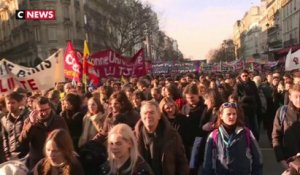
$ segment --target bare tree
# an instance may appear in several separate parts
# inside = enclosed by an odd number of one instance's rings
[[[146,36],[152,33],[155,33],[158,29],[155,24],[158,23],[157,18],[153,17],[153,12],[150,5],[143,5],[140,1],[136,0],[110,0],[112,1],[107,1],[104,8],[108,11],[110,15],[103,20],[101,24],[106,30],[101,35],[101,39],[104,44],[106,48],[110,48],[122,54],[125,53],[130,53],[133,47],[144,42],[146,37]]]
[[[226,39],[228,40],[223,40],[223,41],[219,47],[220,48],[210,50],[208,54],[208,59],[212,62],[217,62],[224,61],[222,62],[231,61],[235,59],[235,49],[234,44],[232,39]]]

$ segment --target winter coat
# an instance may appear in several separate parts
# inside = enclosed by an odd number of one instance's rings
[[[249,108],[250,107],[256,111],[256,115],[257,117],[261,117],[261,103],[259,95],[258,90],[254,82],[250,80],[245,82],[244,82],[240,80],[236,85],[235,85],[233,94],[237,96],[240,100],[240,101],[244,101],[244,102],[249,104]]]
[[[278,109],[275,116],[274,121],[272,136],[272,141],[273,147],[277,161],[286,160],[300,152],[300,109],[298,109],[290,102],[288,103],[286,114],[283,120],[284,121],[280,121],[279,117],[281,108],[278,108]],[[283,123],[283,126],[280,124]]]
[[[79,147],[86,143],[88,141],[93,139],[97,133],[102,131],[103,129],[104,122],[105,118],[103,114],[100,111],[99,113],[92,116],[89,116],[88,114],[84,116],[83,121],[83,128],[82,133],[79,140]]]
[[[9,113],[1,118],[1,123],[2,127],[1,130],[3,142],[3,147],[5,154],[6,159],[8,160],[13,159],[17,159],[25,156],[28,152],[28,145],[22,145],[19,141],[18,139],[22,131],[23,126],[26,119],[29,115],[30,111],[26,108],[25,107],[17,118],[12,117],[10,112]]]
[[[45,158],[43,158],[36,164],[31,175],[84,175],[84,172],[81,165],[79,161],[76,160],[76,161],[70,164],[70,173],[68,174],[63,173],[63,169],[65,165],[61,167],[55,167],[50,165],[50,167],[48,171],[46,172],[44,172],[44,166],[45,168],[46,164],[50,164],[48,161],[47,163]]]
[[[180,136],[176,130],[172,127],[165,117],[162,117],[159,122],[159,126],[157,126],[162,128],[154,134],[156,138],[160,144],[151,147],[145,140],[143,133],[143,130],[145,130],[144,126],[141,120],[139,120],[135,127],[135,133],[137,138],[139,151],[142,157],[149,163],[151,167],[157,175],[188,175],[189,171],[188,161],[187,160],[182,142]],[[159,155],[161,157],[158,157],[160,166],[162,168],[160,173],[156,173],[155,169],[151,164],[151,159],[149,156],[149,152],[151,152],[155,155]],[[157,150],[160,152],[155,152],[152,150]],[[158,147],[156,149],[153,147]]]
[[[247,143],[247,138],[245,129],[241,127],[236,127],[235,131],[231,136],[231,142],[229,142],[229,136],[225,129],[221,125],[219,128],[219,134],[218,132],[215,144],[213,137],[213,132],[208,136],[205,152],[205,156],[203,166],[202,174],[205,175],[262,175],[262,166],[263,164],[262,159],[262,155],[257,142],[251,132],[250,137],[250,143]],[[224,143],[220,132],[222,132],[225,140],[228,140],[228,148]]]
[[[116,174],[112,174],[110,171],[110,168],[109,161],[105,162],[100,168],[100,172],[99,175],[134,175],[154,175],[154,174],[151,168],[147,162],[141,158],[139,158],[134,168],[132,173],[128,172],[122,172],[125,170],[130,166],[130,162],[129,160],[124,163],[124,165],[122,165]]]
[[[68,131],[68,128],[63,118],[59,116],[52,111],[51,112],[49,118],[46,119],[46,121],[42,122],[39,121],[35,123],[32,123],[29,118],[26,119],[24,123],[23,129],[19,137],[19,140],[22,144],[29,145],[29,168],[32,169],[37,162],[44,157],[43,153],[43,149],[45,144],[46,139],[49,133],[56,129],[64,129]]]
[[[71,137],[72,137],[73,143],[74,146],[76,150],[78,149],[78,145],[79,139],[81,135],[82,131],[83,123],[82,123],[84,115],[82,112],[64,111],[62,111],[60,115],[62,117],[63,117],[69,129]]]
[[[178,131],[179,135],[180,135],[184,145],[185,149],[186,152],[188,157],[189,157],[188,149],[189,145],[189,141],[191,140],[190,130],[190,126],[188,122],[189,122],[187,118],[187,117],[180,113],[176,113],[175,116],[175,118],[173,119],[168,118],[169,123],[170,122],[174,129]]]
[[[192,108],[189,104],[185,104],[182,108],[182,113],[187,117],[190,127],[191,137],[190,135],[191,140],[189,141],[189,145],[192,146],[194,142],[195,137],[202,137],[206,135],[206,134],[202,129],[200,125],[200,122],[205,108],[204,101],[201,97],[200,100],[196,106],[197,107]]]

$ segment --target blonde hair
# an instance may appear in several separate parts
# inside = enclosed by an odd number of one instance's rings
[[[108,141],[109,141],[111,136],[115,134],[119,135],[124,140],[129,143],[130,143],[131,147],[129,151],[130,157],[130,165],[125,171],[126,173],[130,172],[131,175],[137,162],[139,155],[137,141],[135,136],[131,128],[126,124],[117,124],[109,131],[108,136]],[[108,152],[108,159],[110,166],[110,170],[112,174],[115,174],[116,173],[118,169],[115,161],[114,160],[110,151],[110,145],[109,143],[107,148]]]
[[[165,105],[169,103],[173,104],[174,106],[175,104],[175,113],[178,113],[178,108],[175,101],[171,98],[167,97],[165,97],[160,101],[159,105],[161,113],[166,114],[164,108]]]

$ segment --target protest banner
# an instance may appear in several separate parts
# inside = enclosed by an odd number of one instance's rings
[[[3,58],[0,62],[0,74],[1,78],[0,83],[0,95],[4,95],[13,91],[17,87],[21,87],[30,91],[45,90],[54,87],[55,83],[65,81],[63,74],[63,52],[61,48],[58,51],[42,62],[34,68],[30,68],[18,65],[7,60]]]
[[[127,77],[131,76],[138,77],[146,75],[146,70],[145,66],[144,53],[143,49],[141,49],[131,58],[127,58],[118,54],[111,50],[102,51],[92,54],[90,60],[93,64],[96,72],[101,78],[112,77],[120,78],[122,76]]]
[[[293,53],[292,53],[291,49],[290,49],[286,57],[285,68],[286,71],[297,70],[295,69],[300,69],[300,49]]]

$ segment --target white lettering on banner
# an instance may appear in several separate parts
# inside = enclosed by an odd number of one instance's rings
[[[128,76],[132,75],[133,71],[132,73],[133,69],[132,68],[120,67],[119,66],[120,72],[119,76],[120,74],[120,76],[125,75],[123,76]]]
[[[72,65],[73,72],[74,71],[79,73],[80,72],[79,67],[78,63],[77,65],[75,58],[71,55],[73,54],[68,54],[66,57],[66,62],[68,65]]]
[[[104,70],[105,75],[107,76],[111,76],[115,75],[115,70],[116,72],[115,68],[116,69],[115,67],[105,67]]]
[[[103,57],[99,58],[95,58],[91,59],[91,62],[94,64],[92,65],[98,66],[107,65],[108,63],[108,57]]]

